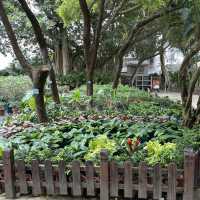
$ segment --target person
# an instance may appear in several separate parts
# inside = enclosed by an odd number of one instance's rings
[[[153,90],[155,93],[156,98],[158,95],[158,93],[160,89],[160,81],[156,79],[154,80],[153,81]]]

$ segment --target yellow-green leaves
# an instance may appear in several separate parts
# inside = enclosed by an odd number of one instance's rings
[[[106,149],[110,154],[112,154],[116,148],[116,144],[115,141],[108,138],[106,134],[98,136],[96,139],[90,141],[89,146],[89,150],[87,154],[86,154],[84,158],[87,160],[94,160],[99,157],[100,152],[102,149]]]
[[[62,2],[60,6],[58,7],[57,12],[62,19],[66,26],[70,24],[73,21],[77,20],[79,18],[80,14],[80,10],[79,1],[77,0],[62,0]]]
[[[67,26],[74,21],[78,20],[79,18],[80,20],[81,12],[79,2],[79,0],[62,0],[60,5],[57,10],[58,15],[60,16],[65,24],[65,26]],[[88,6],[90,8],[92,4],[93,1],[91,0],[87,0]],[[97,7],[96,6],[96,4],[95,4],[93,8]]]
[[[147,150],[148,157],[146,159],[149,165],[154,165],[158,163],[162,163],[160,164],[165,165],[175,160],[176,152],[176,144],[172,143],[166,143],[162,145],[157,141],[150,141],[146,144],[148,145],[144,148]]]

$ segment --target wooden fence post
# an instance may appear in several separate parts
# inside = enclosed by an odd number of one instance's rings
[[[184,191],[183,200],[193,200],[194,198],[194,178],[195,160],[195,156],[193,150],[194,149],[187,148],[189,149],[185,149],[184,154]]]
[[[197,153],[196,151],[195,158],[195,187],[200,187],[200,151],[198,151]]]
[[[100,200],[109,200],[109,167],[108,156],[108,152],[106,150],[102,150],[100,154],[101,161],[100,170]]]
[[[197,151],[195,154],[195,164],[194,179],[195,179],[194,182],[194,189],[195,187],[194,194],[194,200],[199,200],[200,198],[200,151]]]
[[[6,197],[9,198],[13,198],[13,200],[16,196],[15,183],[15,175],[14,158],[14,154],[13,150],[8,149],[4,151],[3,156],[4,172],[5,185],[5,189]]]

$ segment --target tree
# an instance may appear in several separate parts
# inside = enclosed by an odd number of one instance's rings
[[[86,63],[86,67],[87,85],[87,94],[88,96],[92,96],[93,94],[93,78],[94,70],[96,65],[98,48],[99,48],[99,42],[101,35],[102,24],[103,22],[104,16],[104,12],[105,0],[101,0],[100,2],[99,11],[99,15],[97,25],[95,28],[95,32],[92,39],[91,29],[92,23],[91,18],[91,14],[86,0],[79,0],[79,2],[83,16],[84,20],[84,33],[83,35],[85,59]]]
[[[17,40],[14,32],[5,11],[2,0],[0,0],[0,13],[1,19],[4,25],[9,39],[13,48],[13,50],[16,56],[24,70],[27,72],[31,79],[32,79],[34,88],[37,88],[37,92],[35,94],[36,108],[39,121],[40,122],[47,122],[48,120],[45,107],[44,98],[44,87],[49,71],[49,70],[45,68],[37,69],[33,70],[32,68],[25,58],[17,42]]]
[[[53,67],[49,58],[47,44],[45,39],[44,36],[43,32],[40,26],[38,21],[33,13],[28,6],[25,0],[18,0],[26,14],[29,19],[31,23],[36,37],[39,45],[40,46],[40,50],[43,58],[43,63],[44,65],[48,65],[50,70],[49,69],[49,74],[51,82],[51,91],[52,89],[53,98],[56,103],[60,103],[59,95],[57,87],[56,79]]]
[[[167,34],[167,37],[170,42],[170,44],[181,49],[184,55],[184,58],[179,71],[179,77],[181,88],[181,95],[183,107],[183,125],[187,127],[192,127],[195,123],[199,123],[200,109],[200,95],[197,106],[197,109],[194,109],[192,105],[192,99],[195,89],[197,82],[200,77],[200,67],[195,68],[194,66],[199,62],[200,40],[200,17],[199,15],[200,5],[199,1],[195,1],[186,2],[184,5],[184,11],[180,12],[178,17],[175,18],[176,28],[175,30],[171,29],[170,28]],[[190,72],[192,71],[194,72],[191,75]]]
[[[121,47],[118,52],[117,56],[118,64],[116,73],[115,78],[113,82],[113,89],[116,90],[118,86],[122,68],[123,66],[123,58],[128,51],[131,45],[133,45],[133,42],[136,42],[135,38],[139,33],[140,35],[142,30],[143,32],[143,28],[154,21],[155,20],[167,14],[177,10],[177,9],[181,7],[174,6],[176,7],[171,8],[171,5],[167,5],[167,8],[163,9],[163,10],[159,8],[159,9],[152,14],[146,17],[146,16],[138,22],[135,23],[135,24],[129,32],[128,36],[124,41],[121,46]]]
[[[93,76],[96,65],[100,68],[108,62],[113,59],[117,52],[119,48],[119,41],[123,38],[124,34],[124,29],[125,25],[118,22],[121,20],[128,24],[128,20],[124,20],[124,15],[127,13],[137,11],[138,7],[137,3],[125,0],[119,1],[107,1],[102,0],[98,1],[84,0],[79,0],[79,5],[76,0],[63,0],[61,5],[58,10],[59,15],[60,15],[67,26],[72,23],[79,21],[81,23],[83,20],[83,36],[84,52],[85,56],[84,63],[86,67],[87,83],[87,94],[92,97],[93,91]],[[113,48],[111,53],[108,47],[107,42],[109,42],[109,45]],[[102,55],[106,55],[104,59],[102,59]],[[110,30],[110,34],[106,34],[109,32]],[[116,35],[118,37],[112,37]],[[136,16],[134,12],[134,17]]]

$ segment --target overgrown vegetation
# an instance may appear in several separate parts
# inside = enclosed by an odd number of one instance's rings
[[[21,127],[20,131],[13,131],[8,135],[4,134],[7,139],[2,138],[0,144],[1,148],[8,146],[14,148],[16,157],[29,162],[33,159],[39,159],[41,162],[49,157],[54,162],[58,162],[61,158],[69,162],[75,159],[79,159],[83,161],[89,159],[95,162],[99,161],[98,157],[100,149],[104,148],[108,149],[111,158],[121,162],[129,159],[136,163],[143,160],[154,166],[159,161],[163,166],[172,161],[176,161],[180,166],[182,162],[183,149],[189,144],[196,149],[199,140],[198,135],[200,134],[198,128],[190,130],[181,127],[181,105],[170,101],[169,99],[157,98],[153,97],[147,92],[125,86],[120,85],[116,94],[112,90],[111,85],[95,85],[93,101],[93,108],[88,107],[88,102],[92,99],[84,94],[87,87],[83,86],[68,93],[63,93],[61,97],[62,102],[62,106],[54,104],[50,97],[45,97],[49,115],[51,118],[51,123],[46,125],[38,124],[27,125],[28,121],[37,122],[36,114],[32,102],[35,99],[21,103],[21,114],[8,117],[4,124],[10,127],[16,126]],[[129,152],[127,142],[129,137],[133,142],[138,137],[141,143],[133,154]],[[195,142],[190,139],[196,137]],[[181,143],[181,137],[185,139]]]
[[[118,119],[84,120],[78,121],[76,118],[73,122],[67,121],[46,126],[40,125],[42,126],[27,129],[7,139],[0,139],[0,148],[9,146],[14,148],[16,158],[24,159],[27,163],[34,159],[38,159],[42,162],[46,159],[50,159],[54,162],[58,162],[59,160],[63,159],[69,162],[75,159],[83,160],[88,159],[98,162],[99,160],[99,152],[101,148],[107,148],[111,158],[121,162],[129,159],[135,163],[143,160],[148,162],[148,164],[153,165],[159,162],[163,165],[165,165],[172,161],[176,161],[178,165],[182,164],[183,149],[189,145],[195,149],[197,149],[200,142],[200,134],[198,129],[191,130],[182,128],[174,121],[170,121],[158,124],[159,123],[135,123],[129,120],[123,121]],[[140,138],[141,144],[135,153],[129,155],[127,143],[128,138],[139,138]]]

